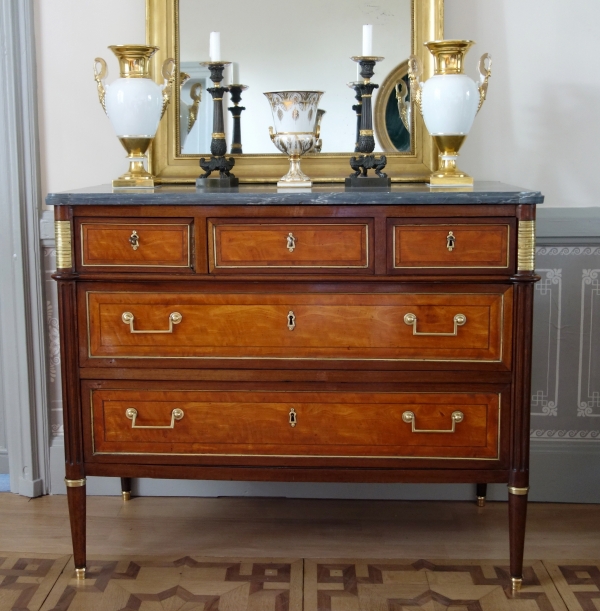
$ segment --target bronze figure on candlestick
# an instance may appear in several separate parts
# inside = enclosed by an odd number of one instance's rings
[[[344,181],[347,188],[356,188],[387,187],[391,186],[391,179],[382,171],[387,163],[386,155],[376,156],[372,154],[375,147],[372,113],[372,92],[380,86],[371,82],[376,62],[384,59],[383,57],[365,56],[360,56],[351,58],[359,64],[361,69],[360,74],[364,81],[358,85],[362,104],[360,127],[356,152],[363,154],[351,157],[350,164],[354,172]],[[367,175],[370,169],[375,170],[376,177]]]
[[[207,89],[213,99],[213,130],[211,144],[211,159],[200,158],[199,165],[206,172],[196,180],[196,187],[227,188],[238,186],[239,181],[231,172],[236,160],[232,158],[226,159],[227,145],[224,125],[223,104],[223,96],[229,89],[220,85],[223,78],[223,69],[232,62],[213,61],[200,64],[209,68],[211,80],[215,86]],[[216,171],[220,172],[218,178],[210,178],[211,173]]]

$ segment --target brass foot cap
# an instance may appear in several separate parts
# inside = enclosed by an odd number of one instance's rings
[[[484,496],[478,496],[477,499],[477,503],[478,507],[484,507],[486,503],[486,497]]]
[[[129,491],[122,491],[122,495],[123,501],[130,501],[131,499],[131,492]]]
[[[75,571],[75,575],[76,579],[85,579],[86,570],[85,566],[84,568],[76,568]]]
[[[517,578],[511,577],[512,587],[513,592],[517,592],[521,590],[522,584],[522,578]]]

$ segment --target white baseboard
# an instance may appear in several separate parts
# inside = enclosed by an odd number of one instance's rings
[[[212,497],[227,496],[399,500],[474,500],[475,489],[473,484],[364,484],[318,483],[242,482],[193,480],[133,479],[133,496],[167,496]],[[600,503],[600,446],[597,442],[567,441],[532,441],[531,452],[531,478],[529,500],[542,502]],[[51,494],[65,494],[64,475],[64,449],[61,438],[54,438],[50,452],[51,476]],[[120,495],[120,478],[88,477],[87,494],[92,495]],[[505,484],[490,484],[488,488],[488,500],[507,501],[507,490]]]

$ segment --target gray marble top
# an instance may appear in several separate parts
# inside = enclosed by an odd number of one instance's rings
[[[207,190],[197,189],[193,186],[166,185],[151,189],[114,189],[109,185],[105,185],[58,193],[49,193],[46,199],[47,205],[253,205],[371,205],[482,204],[541,204],[545,199],[540,192],[527,190],[497,182],[477,182],[471,190],[432,188],[420,183],[395,184],[389,189],[346,190],[343,184],[316,185],[311,189],[279,189],[274,185],[242,185],[238,188],[230,189]]]

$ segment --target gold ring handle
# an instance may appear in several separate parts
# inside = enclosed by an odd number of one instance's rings
[[[178,312],[172,312],[169,316],[169,328],[165,330],[138,330],[134,329],[134,315],[130,312],[124,312],[122,315],[122,320],[124,324],[129,324],[131,333],[142,334],[164,334],[173,333],[173,326],[180,323],[182,320],[182,315]]]
[[[412,427],[410,432],[417,433],[455,433],[456,429],[456,424],[464,420],[464,414],[460,411],[454,411],[451,415],[452,425],[452,429],[436,430],[416,429],[416,419],[415,414],[411,411],[405,411],[402,415],[402,420],[407,423],[411,423]]]
[[[458,332],[458,327],[464,325],[467,320],[465,315],[460,313],[455,315],[453,320],[454,322],[454,331],[446,333],[430,332],[421,332],[417,331],[417,316],[412,313],[407,313],[404,317],[405,324],[413,327],[413,335],[428,336],[457,336]]]
[[[184,417],[184,413],[182,409],[178,408],[173,409],[171,413],[171,421],[170,425],[166,426],[144,426],[136,425],[136,421],[138,413],[135,408],[128,408],[125,413],[126,417],[132,421],[131,429],[173,429],[176,421],[180,420]]]

